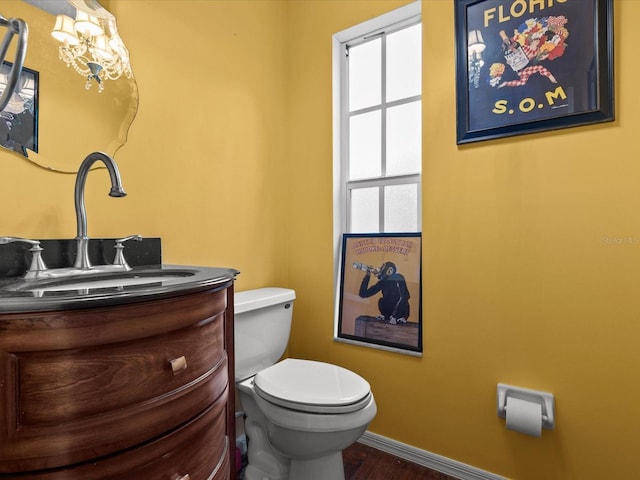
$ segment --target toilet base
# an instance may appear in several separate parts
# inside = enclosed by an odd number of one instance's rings
[[[290,465],[289,480],[345,480],[342,453],[340,450],[327,456],[315,459],[303,460],[292,459]]]
[[[316,459],[304,460],[291,460],[289,472],[283,471],[276,473],[267,473],[251,465],[248,466],[245,472],[245,480],[330,480],[345,480],[342,452],[337,452],[330,455]]]
[[[251,378],[237,383],[239,398],[246,415],[244,426],[248,440],[248,466],[245,473],[245,480],[345,480],[342,451],[355,442],[363,434],[376,412],[376,405],[372,395],[367,396],[368,402],[361,410],[344,414],[311,414],[283,408],[265,401],[257,394]]]

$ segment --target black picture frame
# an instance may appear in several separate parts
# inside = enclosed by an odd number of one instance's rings
[[[416,355],[422,354],[422,291],[421,272],[422,250],[420,233],[378,233],[374,234],[343,234],[342,246],[337,328],[336,339]]]
[[[18,153],[28,158],[28,150],[38,153],[38,125],[39,103],[39,72],[23,67],[18,81],[16,94],[22,102],[20,108],[15,109],[15,101],[12,109],[11,102],[0,114],[0,146]],[[14,65],[10,62],[4,61],[0,67],[0,77],[4,79]],[[0,85],[0,94],[4,89],[4,85]]]
[[[613,0],[568,0],[549,2],[532,2],[528,0],[455,0],[457,144],[462,144],[505,137],[610,121],[614,120],[613,18]],[[500,31],[505,31],[507,42],[501,37]]]

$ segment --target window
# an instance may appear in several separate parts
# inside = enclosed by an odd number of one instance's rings
[[[416,2],[335,35],[334,40],[334,175],[335,193],[334,209],[336,237],[338,241],[342,233],[366,233],[417,232],[421,230],[421,37],[420,2]]]

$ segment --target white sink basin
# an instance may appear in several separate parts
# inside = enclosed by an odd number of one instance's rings
[[[177,283],[182,283],[197,272],[189,269],[183,270],[155,270],[123,272],[94,273],[75,275],[64,277],[29,280],[18,286],[14,291],[38,292],[39,293],[52,292],[85,291],[101,289],[121,289],[132,286],[144,287],[170,286]]]
[[[40,286],[32,287],[28,290],[55,291],[62,291],[81,290],[107,288],[114,288],[137,285],[153,284],[183,278],[187,275],[181,275],[171,274],[173,275],[149,276],[139,276],[103,279],[97,279],[85,278],[80,280],[76,279],[70,283],[58,283],[48,286]]]

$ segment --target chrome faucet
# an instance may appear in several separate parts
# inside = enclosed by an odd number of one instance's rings
[[[94,152],[87,156],[80,165],[76,179],[74,194],[74,199],[77,224],[77,234],[76,238],[77,246],[77,251],[74,266],[77,269],[88,270],[92,268],[88,254],[87,220],[84,199],[84,193],[87,176],[93,164],[97,161],[102,161],[106,166],[110,176],[112,186],[109,195],[113,197],[123,197],[127,195],[122,186],[119,171],[116,164],[112,158],[101,152]]]

